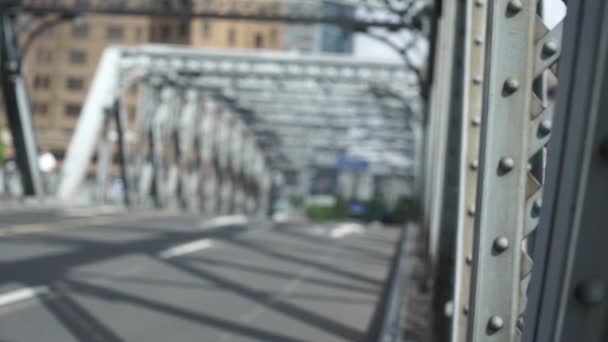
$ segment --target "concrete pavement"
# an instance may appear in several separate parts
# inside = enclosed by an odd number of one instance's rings
[[[101,216],[77,217],[56,213],[19,217],[20,213],[9,214],[7,221],[0,217],[0,256],[0,341],[23,342],[118,341],[292,341],[296,342],[369,341],[374,329],[377,305],[381,299],[399,235],[397,229],[372,229],[351,224],[283,224],[277,227],[269,223],[214,225],[194,215],[140,212],[108,214]]]

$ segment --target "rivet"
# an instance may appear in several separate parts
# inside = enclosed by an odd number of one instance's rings
[[[484,41],[485,40],[481,37],[477,37],[474,39],[474,43],[478,46],[479,46],[483,45]]]
[[[478,169],[478,160],[474,160],[472,161],[471,161],[469,165],[470,169],[474,171]]]
[[[523,8],[523,4],[521,0],[512,0],[510,1],[509,2],[507,8],[508,13],[512,15],[519,13]]]
[[[553,41],[549,41],[544,44],[543,45],[542,51],[544,55],[549,56],[553,55],[558,51],[559,47],[557,42]]]
[[[475,3],[476,6],[479,7],[483,7],[485,5],[485,1],[481,0],[476,0]]]
[[[550,120],[542,120],[539,126],[539,132],[542,136],[546,136],[547,135],[551,132],[552,128],[552,121]]]
[[[468,305],[467,307],[466,304],[463,308],[463,310],[462,310],[464,315],[468,315],[469,311]]]
[[[587,306],[594,306],[602,303],[606,295],[605,286],[603,282],[599,280],[589,280],[582,283],[577,286],[575,291],[575,295],[579,302]]]
[[[508,249],[509,247],[509,241],[506,237],[502,236],[497,238],[496,238],[494,242],[494,248],[497,252],[501,253]]]
[[[480,85],[482,83],[483,79],[482,77],[478,75],[478,76],[473,77],[473,84],[478,85]]]
[[[519,327],[519,330],[523,331],[524,327],[524,321],[523,317],[521,317],[517,320],[517,324],[516,322],[518,329]]]
[[[532,207],[532,213],[534,216],[538,216],[539,215],[542,208],[542,199],[538,198],[540,199],[535,200]]]
[[[476,127],[480,126],[481,122],[481,118],[478,116],[476,116],[472,118],[471,121],[472,126]]]
[[[471,216],[475,216],[476,210],[477,209],[473,206],[469,206],[469,208],[467,210],[468,215]]]
[[[516,79],[512,77],[511,77],[507,79],[504,84],[504,89],[505,93],[509,95],[514,93],[519,89],[520,85],[519,81]]]
[[[500,171],[507,173],[513,170],[515,163],[513,159],[509,157],[505,157],[500,160],[499,167]]]
[[[467,265],[471,265],[472,263],[472,258],[469,254],[469,256],[466,256],[465,261]]]
[[[502,317],[495,315],[491,317],[490,318],[488,322],[488,327],[492,332],[496,332],[503,328],[504,326],[504,321]]]

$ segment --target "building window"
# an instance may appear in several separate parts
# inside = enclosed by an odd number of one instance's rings
[[[161,37],[159,38],[163,41],[166,41],[170,39],[171,33],[171,27],[167,24],[166,24],[161,27],[160,34]]]
[[[51,83],[51,79],[49,75],[35,75],[33,84],[33,88],[36,90],[45,90],[50,88]]]
[[[86,61],[86,52],[85,52],[81,50],[71,50],[69,54],[69,60],[71,64],[84,64]]]
[[[87,38],[89,35],[89,26],[87,22],[79,21],[72,25],[72,36],[75,38]]]
[[[189,28],[188,23],[181,23],[179,27],[179,33],[181,37],[186,38],[189,34]]]
[[[65,105],[65,115],[68,116],[73,117],[77,117],[80,115],[81,109],[81,105],[79,104],[71,103]]]
[[[66,81],[66,85],[67,89],[74,91],[82,90],[84,87],[84,81],[82,78],[78,77],[68,77]]]
[[[143,35],[143,29],[141,27],[137,27],[135,31],[135,38],[137,42],[143,41],[144,40]]]
[[[52,62],[52,53],[50,50],[43,48],[38,48],[36,51],[36,62],[39,63],[43,64],[47,64]]]
[[[39,115],[46,115],[48,112],[48,104],[46,103],[33,103],[33,110],[34,114]]]
[[[123,38],[124,34],[124,29],[122,28],[123,27],[111,25],[113,26],[108,26],[106,32],[106,38],[111,41],[121,40]]]
[[[210,39],[212,35],[212,29],[210,21],[206,20],[204,21],[203,22],[203,30],[202,28],[203,33],[203,37],[206,39]]]
[[[261,33],[257,33],[255,37],[255,48],[263,48],[264,44],[264,40],[262,35]]]
[[[229,46],[235,46],[236,44],[236,31],[234,28],[230,28],[230,29],[228,32],[228,42]]]
[[[278,45],[278,34],[277,29],[272,29],[270,33],[270,44],[274,47],[276,48]]]

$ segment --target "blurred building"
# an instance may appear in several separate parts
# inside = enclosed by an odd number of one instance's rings
[[[354,32],[339,26],[323,24],[315,25],[291,25],[284,27],[283,34],[284,49],[298,51],[308,53],[331,53],[352,54],[354,50]],[[351,4],[346,3],[339,0],[320,0],[315,2],[305,2],[307,7],[302,9],[302,5],[295,3],[291,3],[287,5],[287,11],[294,13],[305,11],[314,15],[318,15],[347,18],[355,16],[355,7]]]
[[[280,49],[282,45],[282,24],[276,22],[266,23],[227,21],[229,20],[166,18],[135,16],[87,15],[48,30],[33,43],[28,51],[25,62],[25,70],[29,86],[35,126],[41,148],[50,149],[58,158],[62,159],[80,114],[81,109],[102,53],[108,45],[133,45],[153,43],[176,44],[205,47],[256,49]],[[134,121],[137,90],[133,90],[127,97],[126,104],[128,115],[132,125]],[[0,128],[6,127],[5,108],[0,104]],[[41,20],[34,18],[24,18],[24,22],[31,20]]]

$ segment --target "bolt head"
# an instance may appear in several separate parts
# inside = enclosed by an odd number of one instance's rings
[[[594,306],[602,303],[606,295],[606,287],[603,281],[599,280],[588,280],[578,285],[575,290],[575,296],[579,302],[587,306]]]
[[[469,256],[466,256],[465,261],[467,265],[471,265],[472,263],[472,258],[469,254]]]
[[[483,7],[485,5],[485,1],[483,0],[476,0],[475,2],[475,6],[478,7]]]
[[[496,332],[503,328],[504,326],[504,319],[497,315],[491,316],[488,322],[488,327],[492,332]]]
[[[470,169],[474,171],[477,170],[479,165],[478,164],[478,160],[474,160],[472,161],[471,161],[469,165]]]
[[[483,82],[483,78],[481,76],[477,75],[478,76],[473,77],[473,84],[478,85],[479,85]]]
[[[476,127],[480,126],[481,122],[481,118],[478,116],[474,116],[476,117],[472,118],[471,122],[472,126]]]
[[[540,124],[538,129],[541,136],[545,136],[551,133],[552,127],[552,121],[550,120],[542,120]]]
[[[509,95],[514,93],[519,89],[520,85],[519,81],[515,78],[511,77],[506,80],[504,84],[504,88],[505,94]]]
[[[469,307],[465,305],[463,308],[463,310],[462,310],[464,315],[468,315],[469,311]]]
[[[523,8],[523,4],[521,0],[512,0],[508,2],[507,8],[508,14],[513,15],[514,15],[520,12]]]
[[[483,37],[477,36],[474,40],[475,45],[479,46],[483,45],[484,41]]]
[[[475,216],[476,210],[475,206],[471,205],[467,210],[468,215],[472,217],[473,216]]]
[[[549,41],[544,44],[543,45],[542,51],[545,56],[551,56],[555,54],[558,51],[559,47],[558,43],[555,41]]]
[[[496,238],[494,242],[494,248],[497,252],[501,253],[505,251],[509,248],[509,242],[508,238],[507,238],[503,236]]]
[[[499,170],[505,173],[512,171],[515,166],[515,161],[512,159],[514,158],[506,157],[504,158],[502,158],[499,163]]]
[[[533,213],[538,214],[539,214],[542,208],[542,199],[538,198],[540,199],[535,200],[533,204],[532,209]]]

